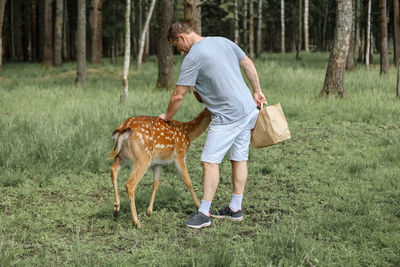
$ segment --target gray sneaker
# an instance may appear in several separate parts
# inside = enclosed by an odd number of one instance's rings
[[[211,218],[208,216],[207,216],[201,212],[198,211],[197,213],[193,215],[190,219],[185,222],[186,226],[193,228],[201,228],[206,227],[211,225]]]
[[[232,211],[229,206],[227,206],[217,211],[211,213],[211,217],[216,218],[225,218],[229,219],[233,221],[243,221],[242,210],[240,210],[236,212]]]

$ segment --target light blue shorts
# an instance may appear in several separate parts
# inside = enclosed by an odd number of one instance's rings
[[[223,125],[210,123],[207,137],[202,154],[201,161],[204,162],[220,164],[229,149],[230,154],[230,160],[237,161],[248,161],[248,156],[250,139],[251,135],[251,130],[254,128],[259,112],[257,108],[247,116],[233,123]]]

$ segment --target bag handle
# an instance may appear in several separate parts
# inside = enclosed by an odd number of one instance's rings
[[[257,106],[257,109],[260,110],[265,106],[263,105],[267,106],[269,104],[267,103],[262,103],[261,107],[259,106]]]

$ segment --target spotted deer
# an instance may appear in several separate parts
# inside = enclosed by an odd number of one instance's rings
[[[199,208],[200,204],[193,189],[186,165],[185,158],[191,142],[203,133],[209,125],[211,118],[211,113],[205,108],[196,118],[191,121],[187,122],[172,121],[166,122],[157,117],[141,116],[129,118],[113,132],[114,149],[109,155],[114,161],[111,166],[111,175],[114,191],[114,217],[117,217],[120,209],[120,203],[117,186],[117,176],[120,168],[125,159],[129,159],[133,161],[133,168],[129,179],[126,184],[126,188],[129,199],[132,217],[132,223],[139,228],[141,227],[137,214],[135,203],[135,191],[136,187],[150,165],[154,165],[153,171],[154,175],[153,191],[147,211],[147,216],[152,213],[155,195],[159,185],[161,170],[162,165],[170,163],[174,161],[183,178],[183,179],[193,198],[196,206]]]

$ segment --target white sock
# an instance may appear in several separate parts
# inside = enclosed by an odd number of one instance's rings
[[[239,210],[241,210],[241,205],[243,197],[243,195],[240,195],[232,194],[232,198],[231,202],[229,206],[230,207],[232,211],[237,212]]]
[[[209,201],[201,200],[201,202],[200,206],[198,210],[199,211],[208,216],[209,216],[209,212],[212,201]]]

